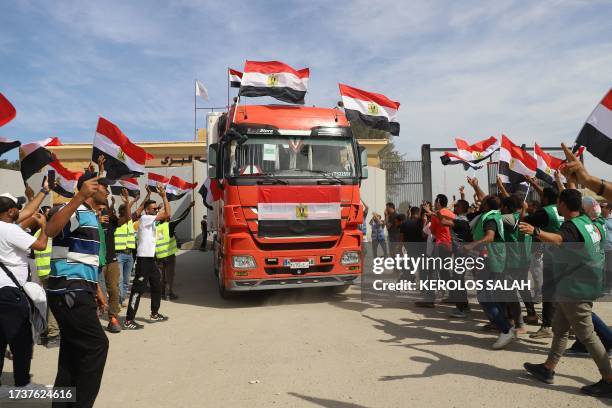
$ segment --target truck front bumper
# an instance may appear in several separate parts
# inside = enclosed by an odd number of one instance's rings
[[[344,275],[312,276],[260,279],[230,280],[230,285],[227,289],[231,291],[253,291],[262,290],[283,289],[313,287],[325,287],[350,285],[357,282],[359,275],[353,274],[348,274]]]

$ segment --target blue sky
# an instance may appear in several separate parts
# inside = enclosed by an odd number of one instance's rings
[[[116,122],[133,141],[193,139],[193,80],[198,77],[208,88],[213,106],[226,104],[226,66],[242,69],[244,60],[281,60],[297,68],[311,67],[311,79],[307,103],[333,107],[338,98],[338,81],[381,93],[401,102],[399,115],[402,131],[395,144],[410,158],[417,158],[422,143],[448,147],[456,136],[475,141],[504,132],[518,143],[557,145],[561,139],[571,143],[591,110],[612,84],[612,1],[497,1],[493,2],[409,1],[253,1],[209,2],[186,0],[168,2],[146,1],[113,1],[96,2],[58,1],[5,1],[0,4],[0,90],[16,105],[18,117],[0,130],[1,136],[30,141],[56,135],[66,142],[92,141],[98,114]]]

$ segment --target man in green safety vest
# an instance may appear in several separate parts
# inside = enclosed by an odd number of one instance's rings
[[[567,188],[560,193],[557,206],[559,212],[565,220],[560,226],[557,232],[549,232],[527,223],[520,223],[521,232],[529,234],[543,242],[558,248],[555,253],[558,258],[554,265],[556,311],[553,322],[553,339],[547,360],[542,364],[524,363],[525,369],[539,380],[551,384],[554,380],[554,371],[566,349],[570,328],[574,329],[577,338],[587,349],[599,369],[602,378],[599,382],[580,388],[583,393],[598,397],[612,397],[612,368],[606,349],[593,329],[592,312],[593,301],[601,296],[603,283],[604,252],[602,242],[605,238],[605,232],[601,226],[582,213],[582,196],[578,190]]]
[[[35,261],[36,271],[42,286],[46,290],[48,284],[48,280],[51,269],[52,238],[48,239],[47,247],[43,250],[33,250]],[[60,332],[57,322],[50,309],[51,308],[47,308],[47,330],[44,336],[41,336],[43,344],[50,348],[57,347],[59,346]],[[33,235],[38,238],[41,232],[40,229]]]
[[[186,210],[174,220],[169,221],[167,220],[158,223],[156,227],[156,246],[155,255],[157,264],[161,274],[162,299],[176,300],[178,297],[174,292],[174,281],[176,261],[176,255],[178,248],[175,233],[176,228],[188,215],[195,202],[191,202]]]
[[[134,264],[134,252],[136,248],[136,236],[134,228],[134,224],[131,218],[132,207],[137,199],[137,197],[130,200],[127,189],[122,189],[121,194],[121,198],[123,202],[118,209],[118,225],[115,231],[115,250],[120,271],[120,301],[123,307],[127,307],[127,301],[129,294],[129,284]]]
[[[542,320],[541,327],[537,332],[530,335],[531,338],[543,339],[552,337],[552,331],[551,327],[555,309],[554,302],[550,301],[554,296],[555,290],[553,271],[554,255],[554,249],[547,245],[544,247],[543,256],[542,311]],[[558,192],[550,187],[542,189],[534,179],[527,179],[533,187],[539,193],[541,200],[542,208],[537,210],[533,215],[525,217],[525,222],[541,229],[547,232],[554,233],[558,232],[563,221],[557,210],[557,206]]]

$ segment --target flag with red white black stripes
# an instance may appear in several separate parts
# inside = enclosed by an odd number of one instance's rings
[[[207,178],[201,186],[198,192],[203,198],[203,204],[210,210],[214,209],[212,208],[213,203],[221,198],[222,192],[217,179],[213,179]]]
[[[52,190],[61,196],[68,198],[72,198],[74,195],[74,191],[77,185],[78,179],[82,176],[83,172],[74,172],[64,167],[58,159],[48,164],[55,172],[55,182]]]
[[[5,153],[21,145],[20,141],[15,141],[0,137],[0,156]]]
[[[499,158],[499,164],[498,173],[503,184],[508,184],[508,191],[512,192],[516,190],[518,186],[525,183],[525,176],[534,177],[537,171],[537,162],[535,158],[525,150],[515,144],[506,136],[502,135]]]
[[[157,183],[160,183],[165,186],[170,180],[169,178],[155,173],[149,172],[147,176],[147,185],[150,191],[157,193],[159,193],[158,189],[157,188]]]
[[[59,139],[55,137],[21,145],[20,150],[21,172],[24,183],[33,175],[55,160],[55,155],[46,147],[53,146],[58,146],[62,145]]]
[[[608,164],[612,164],[612,89],[610,89],[588,118],[585,124],[581,130],[575,142],[576,146],[583,146],[592,154]]]
[[[400,127],[396,119],[398,110],[400,106],[399,102],[393,101],[384,95],[367,91],[352,87],[343,84],[339,84],[340,93],[344,108],[346,117],[350,122],[359,121],[363,122],[366,126],[388,132],[395,136],[399,135]]]
[[[143,149],[130,141],[126,135],[116,125],[104,118],[100,117],[98,123],[93,145],[92,161],[97,162],[100,155],[105,157],[105,162],[106,178],[114,180],[126,178],[137,177],[144,174],[146,160],[154,158]]]
[[[228,77],[230,85],[230,87],[240,88],[243,75],[243,73],[239,71],[235,70],[231,68],[228,68]]]
[[[110,186],[111,194],[120,196],[123,189],[126,189],[128,193],[128,196],[133,197],[138,197],[140,194],[140,189],[137,178],[130,178],[126,179],[117,180],[114,184]]]
[[[308,68],[297,70],[282,62],[276,61],[246,61],[240,85],[239,96],[253,97],[268,96],[285,102],[297,104],[305,104],[304,98],[308,88],[309,72]]]
[[[199,183],[190,183],[178,177],[173,175],[166,186],[166,192],[168,201],[175,201],[180,199],[185,196],[188,192],[193,190],[197,185]]]
[[[490,157],[493,153],[499,149],[499,142],[495,137],[491,136],[490,138],[483,140],[471,145],[464,140],[459,138],[455,139],[457,150],[457,154],[446,152],[441,157],[442,165],[463,164],[466,169],[469,167],[476,169],[483,167],[476,164]]]

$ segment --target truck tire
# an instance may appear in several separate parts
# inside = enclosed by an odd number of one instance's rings
[[[223,300],[230,300],[234,298],[234,293],[226,289],[224,281],[224,277],[222,269],[218,269],[217,273],[218,273],[217,277],[219,294]]]

